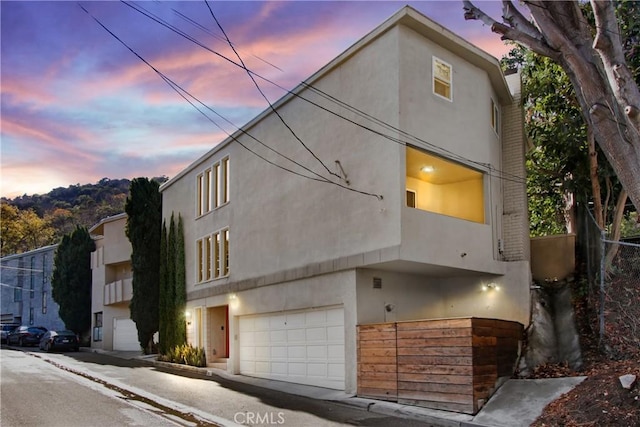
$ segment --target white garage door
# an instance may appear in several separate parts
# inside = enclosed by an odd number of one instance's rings
[[[122,351],[136,351],[140,350],[140,345],[138,341],[137,330],[135,323],[133,320],[126,318],[114,318],[113,343],[113,350]]]
[[[240,366],[240,373],[246,375],[317,386],[343,390],[345,377],[344,330],[344,309],[336,308],[296,311],[273,314],[241,317],[239,322]]]

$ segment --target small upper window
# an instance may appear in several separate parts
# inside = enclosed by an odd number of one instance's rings
[[[494,130],[497,134],[499,134],[500,126],[500,111],[497,105],[494,101],[495,100],[491,99],[491,125]]]
[[[451,65],[443,61],[435,57],[433,59],[433,92],[438,95],[452,101],[452,94],[451,90],[452,86],[452,69]]]

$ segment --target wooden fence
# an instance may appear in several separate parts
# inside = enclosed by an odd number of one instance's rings
[[[423,320],[365,325],[358,325],[358,396],[391,401],[410,405],[475,414],[493,393],[498,378],[512,375],[518,352],[518,348],[523,332],[523,327],[520,323],[493,319],[472,318]]]

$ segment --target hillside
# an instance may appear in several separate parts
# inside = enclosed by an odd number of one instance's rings
[[[129,194],[130,180],[104,178],[94,184],[78,184],[56,188],[45,194],[25,195],[11,199],[3,197],[0,201],[2,206],[0,238],[0,255],[4,256],[28,251],[59,242],[63,235],[70,232],[78,226],[89,228],[104,218],[124,212],[125,203]],[[168,177],[157,177],[153,180],[165,182]]]

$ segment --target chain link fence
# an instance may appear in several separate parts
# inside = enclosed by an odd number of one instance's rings
[[[600,229],[588,209],[583,224],[584,239],[583,254],[586,270],[589,306],[594,307],[592,325],[598,330],[599,346],[615,357],[623,357],[640,351],[640,242],[636,241],[615,241],[609,239],[605,230]]]

